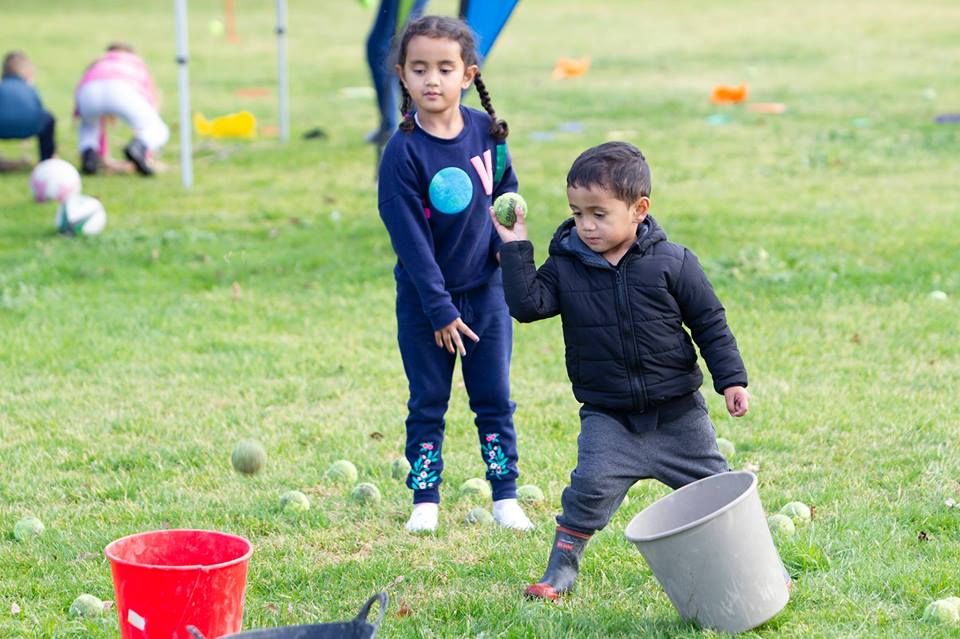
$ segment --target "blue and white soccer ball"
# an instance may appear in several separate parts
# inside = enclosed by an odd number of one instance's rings
[[[76,194],[69,197],[58,206],[55,221],[55,225],[58,233],[71,236],[80,235],[96,235],[102,232],[106,224],[106,213],[102,204],[97,198],[82,194]]]

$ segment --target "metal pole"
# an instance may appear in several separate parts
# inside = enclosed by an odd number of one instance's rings
[[[187,9],[186,0],[174,0],[176,19],[176,36],[179,94],[180,128],[180,154],[182,183],[185,188],[191,188],[193,184],[192,149],[192,121],[190,115],[189,79],[188,62],[187,25]]]
[[[286,38],[287,18],[287,11],[286,0],[277,0],[276,4],[277,22],[276,26],[278,54],[278,86],[280,130],[280,139],[284,142],[288,141],[290,133],[287,66]]]

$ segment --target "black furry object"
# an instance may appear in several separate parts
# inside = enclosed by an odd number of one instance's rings
[[[306,140],[314,139],[318,139],[322,140],[328,138],[326,131],[321,128],[317,127],[309,130],[303,133],[302,138]]]

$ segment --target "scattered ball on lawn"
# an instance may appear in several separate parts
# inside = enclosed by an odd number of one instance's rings
[[[510,192],[503,194],[496,198],[493,206],[495,215],[498,221],[504,226],[511,229],[517,221],[516,209],[518,205],[525,217],[527,213],[527,205],[523,197],[516,193]]]
[[[69,616],[74,618],[79,617],[93,617],[100,616],[104,611],[104,605],[102,600],[90,594],[81,594],[74,600],[69,609]]]
[[[30,181],[30,187],[36,202],[55,201],[64,201],[73,194],[81,192],[81,181],[80,174],[72,164],[60,158],[51,158],[37,164],[31,172]]]
[[[243,440],[236,445],[231,456],[231,461],[234,468],[237,472],[251,475],[260,471],[265,464],[266,460],[266,454],[265,450],[261,444],[254,440]]]
[[[468,511],[465,517],[465,523],[472,525],[491,525],[494,521],[492,514],[484,508],[480,507],[474,507]]]
[[[541,489],[535,485],[531,484],[521,485],[517,490],[517,498],[521,503],[528,504],[535,504],[543,502],[545,498]]]
[[[780,509],[779,513],[790,517],[795,525],[800,526],[810,522],[812,514],[810,508],[804,503],[799,501],[795,501],[787,504]]]
[[[83,235],[88,236],[98,235],[104,230],[106,222],[106,213],[102,203],[97,198],[84,194],[76,193],[61,202],[56,211],[54,223],[55,228],[60,235],[75,236]]]
[[[25,517],[18,521],[14,527],[14,538],[19,541],[25,541],[40,536],[43,532],[45,528],[43,523],[37,517]]]
[[[380,504],[381,496],[379,489],[372,483],[363,482],[355,486],[351,493],[350,499],[354,502],[364,506]]]
[[[466,497],[479,496],[489,498],[492,494],[492,490],[489,484],[485,479],[477,478],[470,478],[460,486],[459,493],[461,497]]]
[[[410,465],[405,457],[398,457],[391,462],[391,478],[398,480],[403,480],[407,478],[410,470]]]
[[[937,301],[947,301],[948,297],[947,293],[941,290],[935,290],[930,293],[930,299]]]
[[[293,512],[302,512],[310,509],[310,503],[308,498],[303,492],[296,490],[292,490],[284,493],[280,498],[280,503],[282,510]]]
[[[720,452],[726,459],[730,459],[736,454],[736,449],[733,442],[724,438],[717,438],[717,445]]]
[[[768,518],[768,525],[772,533],[776,537],[792,537],[795,533],[796,529],[792,519],[786,515],[777,513]]]
[[[931,602],[926,608],[923,614],[923,620],[927,622],[949,625],[960,625],[960,607],[954,605],[948,600],[942,599]]]
[[[358,477],[358,472],[354,464],[347,460],[342,459],[334,462],[328,469],[326,474],[328,479],[336,483],[346,483],[351,484],[355,483]]]
[[[208,27],[211,35],[217,37],[223,34],[224,30],[224,23],[220,20],[216,19],[212,19],[209,23]]]

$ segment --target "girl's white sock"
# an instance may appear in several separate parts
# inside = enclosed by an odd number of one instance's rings
[[[410,532],[432,532],[436,530],[438,523],[438,504],[426,502],[415,504],[410,517],[405,525],[406,530]]]
[[[505,499],[494,501],[492,511],[495,521],[500,525],[504,527],[519,530],[530,530],[534,528],[533,524],[526,515],[516,499]]]

